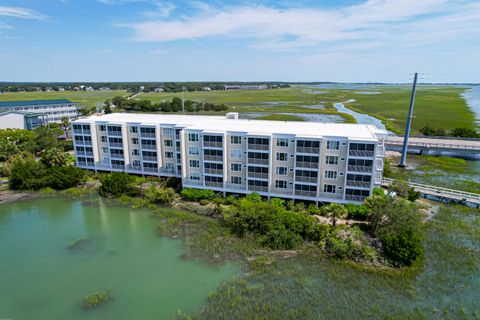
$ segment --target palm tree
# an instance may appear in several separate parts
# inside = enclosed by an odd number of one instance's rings
[[[343,205],[335,203],[331,203],[323,208],[323,210],[326,216],[331,218],[332,220],[332,225],[335,226],[338,219],[341,219],[346,218],[347,214],[348,216],[348,211]]]
[[[68,130],[70,126],[70,122],[68,117],[66,116],[65,116],[61,118],[61,125],[65,133],[65,138],[68,139]]]

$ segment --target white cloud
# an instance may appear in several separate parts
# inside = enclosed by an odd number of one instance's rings
[[[13,27],[6,23],[0,21],[0,29],[13,29]]]
[[[0,6],[0,16],[4,16],[17,18],[26,19],[43,19],[47,18],[46,16],[40,13],[39,13],[27,8],[18,7],[14,7]]]
[[[176,7],[173,3],[167,2],[157,2],[155,3],[156,9],[152,11],[144,12],[144,15],[150,17],[157,17],[164,18],[169,17],[172,12],[176,9]]]
[[[162,42],[189,39],[212,38],[243,38],[253,40],[252,47],[259,49],[286,51],[309,47],[321,48],[327,44],[331,48],[338,47],[340,43],[348,41],[350,45],[357,44],[361,50],[366,41],[377,46],[400,45],[423,45],[463,37],[480,37],[480,4],[454,0],[369,0],[361,4],[347,7],[331,9],[309,8],[298,8],[280,9],[263,6],[245,6],[216,9],[202,3],[196,3],[203,9],[193,16],[184,16],[174,19],[160,19],[121,25],[133,29],[135,41],[152,42]]]

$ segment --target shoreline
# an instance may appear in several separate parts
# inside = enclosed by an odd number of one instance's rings
[[[17,191],[7,190],[4,190],[0,191],[0,205],[5,204],[12,203],[18,201],[22,201],[37,198],[41,196],[42,195],[40,192],[36,191]]]

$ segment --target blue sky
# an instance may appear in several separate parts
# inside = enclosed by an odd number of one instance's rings
[[[480,82],[480,1],[450,0],[332,0],[268,1],[214,0],[208,1],[113,0],[0,0],[0,81],[275,81],[408,82],[415,71],[421,72],[424,82]]]

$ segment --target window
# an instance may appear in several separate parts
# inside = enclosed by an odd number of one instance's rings
[[[133,160],[132,165],[135,167],[140,167],[140,165],[141,165],[139,160]]]
[[[231,171],[237,172],[241,172],[242,166],[240,163],[232,163],[231,166]]]
[[[327,149],[330,150],[339,150],[339,141],[327,141]]]
[[[101,136],[101,142],[106,143],[107,141],[107,137],[105,136]]]
[[[165,139],[167,140],[164,140],[164,146],[167,147],[172,147],[173,145],[173,140],[169,139]]]
[[[279,189],[286,189],[287,187],[287,181],[283,180],[276,180],[275,183],[275,187]]]
[[[288,139],[286,138],[277,138],[277,146],[282,147],[288,147]]]
[[[189,147],[189,154],[192,155],[199,155],[199,148],[197,147]]]
[[[241,141],[242,137],[240,136],[231,136],[231,144],[241,144]]]
[[[337,179],[337,171],[334,171],[326,170],[324,175],[325,179],[333,179],[333,180]]]
[[[133,145],[138,145],[139,143],[138,138],[132,138],[131,140]]]
[[[130,133],[138,133],[138,127],[131,126],[130,129]]]
[[[199,181],[200,179],[200,174],[198,173],[191,173],[190,176],[190,180]]]
[[[242,151],[238,149],[235,149],[231,150],[231,157],[237,159],[241,159],[242,157]]]
[[[335,165],[339,164],[338,163],[338,156],[326,156],[326,164]]]
[[[175,164],[171,162],[167,162],[165,165],[167,171],[168,170],[173,171],[175,167]]]
[[[102,147],[102,152],[104,153],[108,153],[108,148],[106,147]]]
[[[277,175],[287,175],[288,171],[287,172],[287,167],[276,167],[275,171]]]
[[[276,153],[276,160],[279,161],[287,161],[288,157],[288,154],[286,153]]]
[[[188,136],[188,140],[192,142],[196,142],[199,141],[199,135],[197,134],[189,133]]]
[[[165,152],[165,158],[173,158],[174,156],[173,152]]]
[[[139,154],[139,149],[132,149],[132,155],[134,156],[138,156]]]
[[[163,128],[163,134],[166,135],[173,135],[173,128]]]
[[[198,160],[190,160],[190,162],[189,163],[191,168],[199,168],[200,166],[200,161]]]
[[[242,183],[242,179],[241,177],[233,176],[231,178],[231,183],[234,184],[240,184]]]
[[[104,125],[100,125],[100,131],[104,132],[105,130],[106,132],[106,126]]]
[[[324,187],[323,192],[326,193],[336,193],[336,185],[325,184]]]

